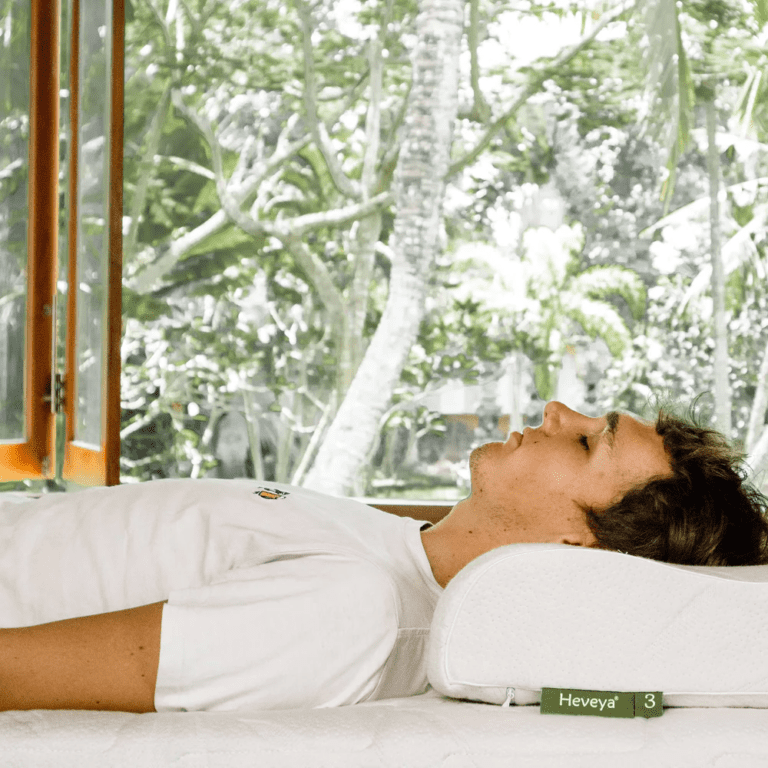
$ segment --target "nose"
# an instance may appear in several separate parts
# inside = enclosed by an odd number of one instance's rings
[[[548,434],[556,434],[570,422],[577,418],[585,418],[562,403],[557,401],[550,401],[545,405],[543,413],[543,429]]]

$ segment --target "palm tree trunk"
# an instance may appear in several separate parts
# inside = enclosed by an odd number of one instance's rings
[[[460,0],[420,0],[416,43],[413,55],[413,80],[394,183],[396,217],[392,244],[393,258],[388,297],[380,323],[322,445],[304,482],[305,486],[331,494],[360,493],[360,471],[378,432],[380,419],[389,403],[422,320],[428,283],[437,253],[446,175],[449,167],[452,134],[458,106],[458,68],[464,16],[464,3]]]
[[[720,245],[719,186],[720,163],[715,139],[716,123],[715,107],[714,103],[715,93],[713,88],[711,99],[705,103],[708,141],[708,152],[707,161],[709,174],[711,249],[712,272],[711,283],[713,303],[714,338],[715,343],[714,358],[714,385],[716,428],[729,439],[732,431],[731,412],[731,395],[728,375],[729,371],[728,336],[725,309],[725,276]]]

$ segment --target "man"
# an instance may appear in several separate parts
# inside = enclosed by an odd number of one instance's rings
[[[169,480],[88,491],[0,509],[0,653],[0,709],[81,708],[140,712],[324,707],[422,693],[427,685],[424,652],[432,615],[443,588],[468,562],[496,547],[517,542],[549,542],[616,549],[642,556],[696,564],[755,564],[768,562],[768,524],[763,516],[766,499],[744,485],[735,469],[738,459],[717,434],[661,414],[655,426],[619,412],[591,419],[552,401],[545,408],[542,427],[475,449],[470,458],[472,492],[437,526],[380,512],[360,503],[271,482],[267,488],[251,480]]]

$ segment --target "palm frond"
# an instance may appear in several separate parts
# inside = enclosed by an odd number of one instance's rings
[[[695,97],[690,68],[682,39],[676,0],[650,0],[646,7],[646,27],[648,31],[649,44],[644,63],[646,75],[646,112],[641,121],[641,132],[667,144],[669,148],[667,166],[669,174],[662,188],[661,198],[664,202],[664,216],[668,211],[674,190],[678,162],[687,145],[692,121]],[[665,139],[660,138],[664,130],[670,131]]]
[[[574,280],[571,287],[571,291],[591,299],[603,299],[612,295],[620,295],[627,303],[634,318],[640,319],[645,311],[646,299],[646,291],[645,286],[640,277],[633,270],[616,265],[607,265],[591,267],[579,274]]]
[[[567,316],[581,325],[587,335],[593,338],[602,338],[615,358],[621,356],[631,341],[630,333],[621,317],[615,309],[605,302],[584,298],[579,301],[574,300],[571,296],[569,301],[563,303],[563,309]]]

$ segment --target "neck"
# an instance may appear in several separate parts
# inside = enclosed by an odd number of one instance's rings
[[[421,533],[422,542],[436,580],[444,589],[456,574],[470,562],[481,555],[498,547],[515,543],[549,542],[579,546],[592,546],[594,541],[583,525],[581,530],[565,524],[559,534],[554,526],[540,525],[522,520],[511,521],[503,515],[503,510],[496,508],[486,508],[470,496],[456,504],[449,514],[435,526]]]
[[[431,528],[421,532],[422,542],[436,580],[444,589],[453,577],[470,562],[481,555],[507,542],[501,541],[499,536],[492,533],[472,511],[471,497],[459,502],[445,518]]]

